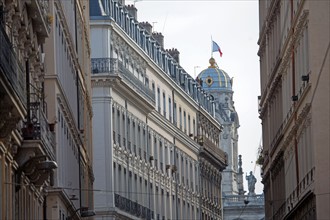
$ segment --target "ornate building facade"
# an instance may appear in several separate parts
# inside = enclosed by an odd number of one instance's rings
[[[197,77],[200,81],[202,88],[210,94],[214,98],[215,110],[215,117],[221,124],[223,128],[220,138],[221,147],[228,155],[228,165],[223,172],[223,179],[222,183],[224,195],[231,195],[244,194],[243,189],[243,182],[242,177],[238,175],[238,135],[239,121],[237,113],[234,106],[232,84],[232,80],[226,72],[218,68],[214,58],[209,59],[210,67],[204,70]]]
[[[94,195],[96,219],[222,219],[221,194],[222,171],[227,163],[227,157],[219,146],[221,127],[214,117],[214,104],[211,96],[207,95],[197,82],[189,76],[179,64],[179,53],[176,49],[164,50],[163,37],[160,33],[152,33],[151,25],[145,22],[139,23],[136,19],[136,9],[132,6],[125,6],[124,1],[91,1],[91,24],[93,109],[94,113],[93,125],[94,131],[94,169],[95,174]]]
[[[0,7],[0,150],[0,219],[64,219],[68,217],[77,217],[91,214],[81,207],[92,207],[92,190],[91,125],[90,78],[90,67],[88,31],[89,5],[80,1],[52,1],[34,0],[30,1],[0,0]],[[76,195],[77,201],[70,200],[70,195]],[[87,11],[82,10],[87,6]]]
[[[271,1],[260,1],[259,5],[260,21],[260,35],[258,43],[260,46],[258,54],[260,56],[261,92],[259,113],[262,120],[263,138],[263,149],[262,153],[266,219],[328,219],[330,215],[329,205],[330,201],[329,147],[330,91],[329,69],[330,65],[329,53],[330,41],[330,1],[315,1],[305,0],[289,1],[273,0]]]
[[[213,97],[215,106],[215,118],[220,122],[223,127],[220,139],[220,145],[223,150],[228,156],[228,165],[223,172],[222,185],[223,216],[225,220],[232,220],[239,219],[250,220],[263,219],[264,215],[264,199],[263,194],[257,195],[254,191],[255,181],[251,181],[249,184],[251,186],[247,195],[245,190],[244,192],[243,181],[242,157],[238,153],[238,136],[239,120],[238,115],[235,109],[233,95],[233,80],[224,70],[220,69],[216,63],[214,58],[209,59],[210,66],[198,75],[198,79],[203,89]],[[256,180],[251,171],[250,179]]]

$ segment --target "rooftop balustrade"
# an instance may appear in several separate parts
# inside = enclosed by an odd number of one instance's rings
[[[111,58],[93,58],[92,57],[91,62],[92,73],[96,75],[97,74],[106,74],[115,76],[119,76],[123,81],[129,85],[140,94],[148,100],[153,103],[155,103],[155,95],[152,90],[141,81],[130,71],[124,66],[122,62],[117,59]]]

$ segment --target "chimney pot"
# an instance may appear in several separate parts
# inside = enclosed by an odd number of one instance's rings
[[[167,49],[166,51],[175,59],[178,64],[179,64],[179,56],[180,52],[175,48],[171,48],[173,49]]]
[[[141,27],[142,26],[150,35],[152,32],[152,25],[148,22],[141,22],[139,23]]]
[[[163,49],[164,47],[164,35],[163,37],[162,33],[158,32],[153,32],[152,35],[153,37],[158,43]]]
[[[137,20],[137,8],[133,5],[128,5],[126,6],[125,6],[130,15],[136,20]]]

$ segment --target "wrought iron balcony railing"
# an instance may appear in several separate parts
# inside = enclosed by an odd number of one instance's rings
[[[121,210],[126,212],[130,213],[135,216],[144,218],[151,219],[153,215],[153,211],[150,210],[150,209],[139,204],[118,194],[115,194],[115,206]]]
[[[26,107],[27,100],[26,99],[26,93],[25,74],[23,68],[20,63],[12,47],[12,45],[7,35],[3,26],[2,22],[0,22],[0,75],[4,74],[4,77],[7,79],[13,90],[19,98],[24,107]]]
[[[201,146],[203,146],[204,150],[206,150],[213,155],[215,155],[223,164],[227,164],[228,162],[227,154],[213,143],[210,139],[203,135],[199,135],[201,136],[198,136],[198,141]]]
[[[117,59],[111,58],[92,58],[91,60],[92,72],[94,74],[108,74],[116,76],[117,75],[122,78],[122,80],[133,87],[138,93],[143,95],[143,96],[154,104],[155,102],[155,95],[152,90],[137,78],[124,66],[122,62]]]
[[[23,136],[25,140],[34,140],[41,141],[43,149],[46,152],[50,159],[55,160],[55,136],[54,131],[50,130],[54,128],[51,128],[44,113],[41,108],[40,102],[34,102],[29,104],[29,119],[24,123],[23,132]]]

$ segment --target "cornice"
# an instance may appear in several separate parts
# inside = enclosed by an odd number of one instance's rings
[[[187,135],[184,133],[169,121],[158,113],[157,111],[152,111],[148,116],[148,117],[161,127],[166,127],[168,132],[173,136],[190,148],[193,152],[198,153],[200,148],[198,144],[192,139]]]
[[[108,74],[92,74],[91,81],[92,88],[95,87],[111,87],[120,82],[119,76],[111,76]]]

